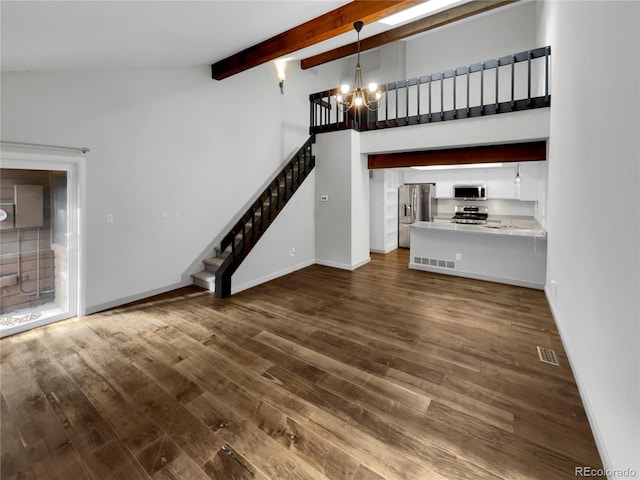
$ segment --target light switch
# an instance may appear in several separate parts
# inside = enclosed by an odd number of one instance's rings
[[[114,215],[112,214],[107,214],[106,217],[106,223],[109,224],[113,224],[114,222]]]
[[[161,218],[164,219],[168,219],[169,215],[168,211],[164,210],[161,213]]]

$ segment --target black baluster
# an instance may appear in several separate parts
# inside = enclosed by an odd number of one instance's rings
[[[420,124],[420,85],[421,85],[420,81],[420,77],[418,77],[417,80],[417,111],[418,121]]]
[[[323,102],[323,106],[325,113],[325,124],[328,125],[330,124],[330,110]],[[326,103],[326,105],[330,105],[330,98],[328,98],[328,100]],[[324,102],[324,97],[323,100]]]
[[[528,51],[528,96],[527,105],[531,105],[531,69],[532,51]]]
[[[399,111],[399,107],[398,88],[398,84],[399,83],[395,82],[395,121],[396,125],[398,125]]]
[[[263,232],[264,232],[264,200],[262,195],[260,198],[260,214],[261,212],[260,221],[260,231]]]
[[[233,261],[235,261],[236,255],[236,234],[234,230],[232,228],[231,235],[231,253]]]
[[[305,178],[307,177],[310,171],[309,158],[309,149],[305,147],[304,154],[305,176]]]
[[[253,242],[255,240],[256,232],[256,224],[255,213],[255,209],[253,206],[251,209],[252,224],[251,229],[251,238]]]
[[[466,87],[467,105],[466,112],[467,110],[467,118],[470,114],[470,66],[467,66],[467,83]]]
[[[515,103],[515,55],[512,55],[511,58],[511,107],[513,110]]]
[[[292,195],[297,188],[298,182],[298,173],[296,167],[295,169],[296,163],[296,161],[295,156],[290,163],[291,170],[292,174],[291,186],[292,186],[291,191]]]
[[[457,80],[457,67],[454,71],[453,80],[453,118],[456,118],[457,114],[456,100]]]
[[[496,71],[495,92],[495,113],[499,113],[499,73],[500,61],[498,58],[496,61]]]
[[[288,191],[290,192],[291,191],[291,187],[289,178],[292,178],[293,177],[293,173],[291,169],[289,164],[289,172],[291,173],[291,177],[288,176],[285,168],[285,172],[284,193],[284,200],[283,205],[287,202],[288,198]]]
[[[385,125],[388,126],[388,94],[387,97],[385,100]]]
[[[480,81],[481,79],[480,92],[480,111],[482,115],[484,112],[484,62],[482,62],[481,65],[481,76]]]
[[[441,120],[444,119],[444,106],[443,102],[444,98],[444,72],[441,72],[440,81],[440,92],[441,110],[440,114],[441,118]]]
[[[296,158],[294,157],[291,162],[290,164],[292,173],[292,180],[291,185],[292,183],[292,190],[291,188],[292,193],[296,190],[298,183],[298,172],[296,166]]]
[[[433,76],[429,75],[428,80],[428,117],[429,123],[432,119],[432,77]]]
[[[246,247],[246,221],[243,219],[241,223],[242,233],[242,253],[244,254]]]
[[[548,105],[549,103],[549,58],[550,48],[546,46],[545,51],[545,104]]]
[[[405,82],[405,87],[406,93],[405,98],[406,96],[406,123],[408,126],[409,120],[409,87],[410,89],[408,82]]]

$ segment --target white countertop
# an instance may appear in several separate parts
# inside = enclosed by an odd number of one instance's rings
[[[486,225],[461,224],[453,223],[448,219],[436,219],[432,222],[426,222],[422,221],[411,224],[411,228],[433,230],[441,230],[480,234],[513,236],[546,238],[546,231],[539,224],[536,220],[531,217],[490,217]]]

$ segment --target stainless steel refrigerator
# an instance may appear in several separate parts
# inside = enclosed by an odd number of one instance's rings
[[[406,184],[399,187],[398,196],[398,205],[399,209],[398,216],[398,247],[410,248],[410,225],[418,221],[432,221],[436,212],[435,184],[427,183],[429,184]]]

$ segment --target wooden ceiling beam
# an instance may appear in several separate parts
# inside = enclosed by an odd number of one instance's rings
[[[485,163],[506,162],[546,161],[546,140],[533,142],[495,145],[467,147],[448,149],[378,154],[368,154],[368,169],[412,167],[417,166],[431,166],[454,165]]]
[[[353,30],[353,23],[359,19],[366,24],[371,23],[421,2],[423,0],[356,0],[352,2],[241,51],[212,65],[212,78],[220,80],[291,53]]]
[[[397,28],[367,38],[360,41],[361,51],[365,51],[415,35],[481,13],[513,3],[519,0],[476,0],[415,21]],[[308,69],[325,63],[352,55],[357,53],[357,43],[353,43],[301,60],[301,69]]]

